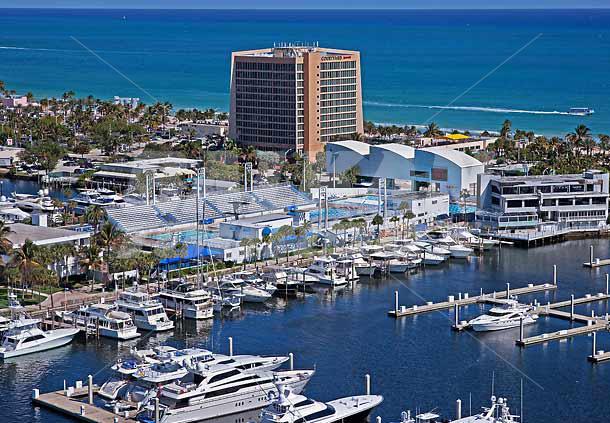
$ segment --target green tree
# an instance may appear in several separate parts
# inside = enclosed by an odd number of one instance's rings
[[[371,223],[377,227],[377,237],[379,240],[381,236],[380,231],[380,226],[383,225],[384,221],[383,217],[380,215],[378,214],[374,216]]]

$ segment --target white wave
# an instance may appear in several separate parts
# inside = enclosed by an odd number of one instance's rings
[[[364,104],[368,105],[386,107],[418,108],[445,110],[468,111],[495,113],[516,113],[525,114],[548,115],[570,115],[570,113],[561,111],[552,111],[530,110],[514,109],[490,107],[466,106],[450,106],[428,105],[410,104],[388,103],[369,101],[365,101]]]

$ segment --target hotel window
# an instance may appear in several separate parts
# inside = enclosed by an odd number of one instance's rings
[[[554,199],[544,199],[543,202],[543,206],[555,206],[556,204],[556,200]]]
[[[520,194],[529,194],[534,193],[534,187],[530,186],[521,186],[519,190]]]
[[[606,204],[607,201],[605,197],[593,197],[592,200],[592,204],[598,205],[605,204]]]
[[[551,186],[546,185],[542,185],[542,186],[537,187],[537,191],[541,192],[542,193],[550,193],[551,191]]]
[[[507,208],[521,208],[522,206],[522,201],[520,200],[510,200],[508,201],[507,202]]]
[[[537,200],[525,200],[524,203],[524,207],[538,207],[539,203],[539,201]]]
[[[576,198],[575,201],[575,205],[579,206],[586,205],[590,205],[590,199],[588,198]]]
[[[584,185],[573,185],[571,186],[570,187],[570,192],[584,192]]]
[[[502,187],[502,193],[505,194],[517,194],[517,187],[512,186]]]
[[[573,205],[573,200],[570,198],[562,198],[558,199],[558,205],[561,206],[569,206]]]

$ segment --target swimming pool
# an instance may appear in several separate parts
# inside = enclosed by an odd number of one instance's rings
[[[449,213],[452,214],[473,213],[477,210],[476,206],[472,206],[468,205],[464,206],[457,203],[450,203],[449,208]]]

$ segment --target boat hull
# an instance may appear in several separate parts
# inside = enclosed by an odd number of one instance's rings
[[[520,326],[520,319],[508,319],[510,320],[499,321],[480,323],[472,323],[471,326],[474,331],[479,332],[485,332],[503,330],[508,329],[515,328]],[[533,324],[537,320],[530,316],[523,319],[523,324],[526,325]]]
[[[71,342],[79,331],[78,329],[58,329],[53,331],[49,331],[53,337],[52,339],[46,338],[48,341],[33,346],[21,349],[9,351],[0,351],[0,359],[7,359],[19,356],[45,351],[63,346]]]

